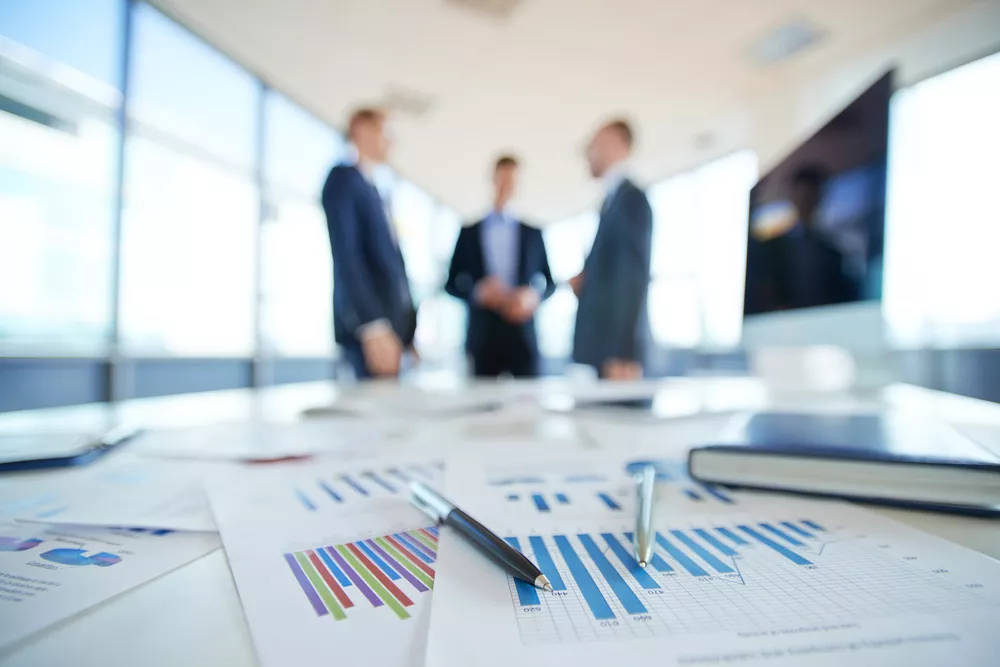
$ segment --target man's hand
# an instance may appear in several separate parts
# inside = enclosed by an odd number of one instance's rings
[[[569,280],[569,284],[575,295],[579,297],[583,286],[584,280],[584,274],[581,270],[581,272]]]
[[[532,318],[540,303],[540,297],[536,290],[530,287],[520,287],[511,294],[504,308],[503,313],[504,318],[509,322],[515,324],[523,324],[527,322]]]
[[[634,361],[621,359],[616,359],[612,358],[605,361],[602,366],[601,371],[601,378],[613,381],[628,381],[641,379],[642,375],[642,368],[640,364]]]
[[[505,308],[510,298],[510,290],[503,282],[494,276],[487,276],[481,280],[476,284],[474,293],[476,301],[485,308],[499,312]]]
[[[399,373],[402,350],[401,342],[393,330],[387,326],[385,327],[375,327],[361,334],[362,349],[366,365],[373,375],[380,377],[396,377]]]

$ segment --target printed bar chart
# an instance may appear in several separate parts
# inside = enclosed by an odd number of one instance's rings
[[[621,506],[610,494],[603,492],[598,492],[597,496],[607,507],[607,508],[612,510],[619,511],[623,508]]]
[[[434,573],[430,566],[436,558],[438,531],[434,526],[345,544],[319,547],[309,550],[284,554],[284,558],[310,606],[318,617],[328,616],[337,621],[348,619],[347,611],[365,602],[373,609],[386,607],[401,620],[412,618],[407,608],[414,606],[414,595],[432,590]]]
[[[321,478],[312,483],[300,485],[293,489],[293,494],[300,506],[310,512],[316,512],[332,506],[338,506],[386,494],[396,495],[406,488],[406,484],[413,478],[434,479],[434,473],[425,466],[413,465],[406,467],[406,473],[398,467],[391,467],[381,471],[371,470],[364,470],[354,474],[341,474],[327,478]]]

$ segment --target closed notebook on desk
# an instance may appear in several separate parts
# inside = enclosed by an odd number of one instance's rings
[[[689,455],[690,477],[706,483],[825,496],[934,510],[979,514],[1000,514],[1000,457],[945,423],[902,414],[826,415],[818,414],[758,413],[741,417],[720,443],[694,448]]]

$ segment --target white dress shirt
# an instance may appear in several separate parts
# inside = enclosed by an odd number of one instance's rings
[[[518,284],[519,254],[519,223],[507,210],[498,212],[494,211],[484,220],[481,235],[481,241],[486,272],[502,281],[509,287],[513,287]]]

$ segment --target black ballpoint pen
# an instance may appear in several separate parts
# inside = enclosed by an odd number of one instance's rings
[[[422,483],[410,480],[411,502],[434,519],[449,526],[503,567],[510,575],[528,582],[541,590],[552,591],[552,585],[543,573],[525,556],[487,528]]]

